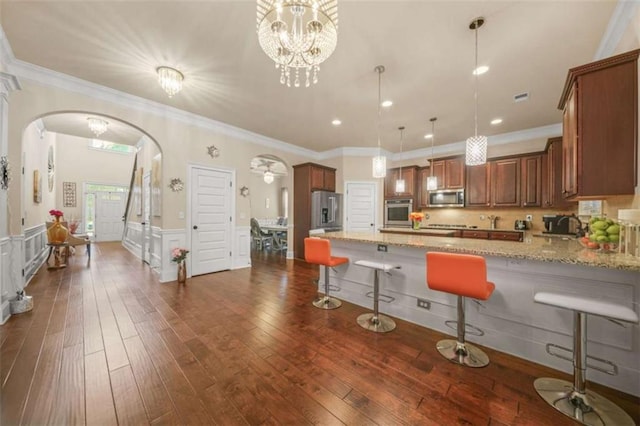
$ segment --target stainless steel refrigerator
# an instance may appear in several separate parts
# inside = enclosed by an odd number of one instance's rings
[[[312,193],[311,202],[312,211],[311,214],[311,229],[323,229],[327,232],[334,231],[342,231],[342,207],[343,195],[332,192],[324,191],[316,191]]]

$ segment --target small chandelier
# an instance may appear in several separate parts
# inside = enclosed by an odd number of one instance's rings
[[[374,71],[378,72],[378,110],[377,131],[378,151],[378,155],[373,157],[372,164],[372,173],[374,178],[384,178],[386,175],[386,157],[382,155],[381,147],[380,134],[381,108],[381,75],[385,70],[384,66],[380,65],[375,67]]]
[[[401,167],[400,165],[398,178],[395,183],[395,192],[398,193],[404,193],[405,191],[405,180],[403,179],[402,170],[402,165]],[[402,155],[403,149],[403,131],[406,127],[402,126],[398,128],[400,131],[400,152]]]
[[[265,183],[270,184],[274,181],[274,175],[270,170],[266,170],[263,175],[263,179]]]
[[[168,94],[169,98],[181,91],[182,87],[182,83],[184,79],[184,75],[179,71],[173,68],[162,66],[157,68],[158,81],[163,90]]]
[[[474,71],[475,79],[475,92],[474,96],[475,108],[475,132],[473,137],[469,137],[466,142],[466,154],[465,161],[466,165],[481,165],[486,163],[487,155],[487,137],[483,136],[478,136],[477,114],[478,96],[478,73]],[[474,70],[478,69],[478,28],[484,24],[484,18],[480,17],[472,21],[469,28],[475,31],[475,65]]]
[[[431,148],[430,169],[430,176],[427,177],[427,190],[437,190],[438,186],[437,177],[433,175],[433,162],[434,154],[435,124],[436,119],[437,121],[437,116],[430,119],[432,126]]]
[[[309,87],[311,82],[317,83],[318,79],[319,65],[327,59],[336,48],[338,27],[338,15],[337,0],[257,0],[257,32],[260,45],[263,50],[275,63],[276,68],[280,68],[280,82],[290,87],[292,70],[295,74],[293,83],[296,88],[300,86],[300,69],[305,73],[306,79],[305,87]]]
[[[88,117],[87,120],[89,129],[98,137],[106,131],[108,127],[108,122],[102,119],[94,117]]]

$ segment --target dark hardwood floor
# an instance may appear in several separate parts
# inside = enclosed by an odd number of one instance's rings
[[[354,320],[367,309],[346,303],[335,311],[321,311],[310,304],[316,293],[311,281],[319,268],[300,261],[288,261],[280,254],[256,253],[251,268],[190,278],[185,286],[158,283],[153,272],[116,243],[96,244],[90,265],[80,249],[66,269],[50,271],[42,267],[26,290],[36,301],[32,312],[13,316],[0,330],[1,424],[109,425],[118,424],[239,424],[456,425],[561,425],[574,423],[543,403],[531,385],[536,376],[569,376],[487,348],[492,363],[484,369],[465,369],[442,359],[434,346],[444,335],[400,320],[394,332],[378,336],[359,327]],[[639,399],[595,384],[591,387],[623,407],[636,421],[640,423]]]

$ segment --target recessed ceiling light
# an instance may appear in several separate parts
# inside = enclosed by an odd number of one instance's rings
[[[491,122],[490,121],[491,125],[496,125],[501,124],[503,120],[501,118],[497,118],[495,120],[494,118]]]
[[[424,137],[424,139],[429,139],[433,138],[433,134],[425,134]]]
[[[342,124],[341,120],[337,119],[335,119],[332,121],[332,125],[337,126],[341,125]]]
[[[392,106],[393,102],[390,100],[386,100],[381,103],[382,108],[383,107],[388,107]]]
[[[489,67],[487,66],[479,66],[473,71],[473,75],[481,75],[485,73],[489,70]]]

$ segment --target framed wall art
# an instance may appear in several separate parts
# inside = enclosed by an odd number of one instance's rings
[[[38,204],[41,203],[42,199],[42,177],[39,172],[40,171],[36,169],[33,173],[33,199],[34,203]]]
[[[76,182],[63,182],[63,207],[76,207]]]
[[[158,153],[152,160],[151,185],[151,192],[152,198],[151,203],[153,216],[160,217],[161,213],[161,169],[162,154]]]

